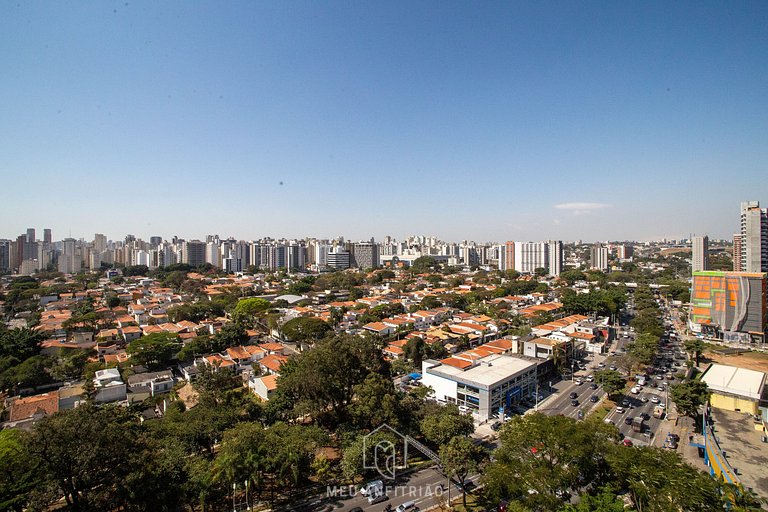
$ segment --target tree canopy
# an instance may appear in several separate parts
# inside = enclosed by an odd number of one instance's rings
[[[177,334],[159,332],[143,336],[129,343],[126,349],[127,353],[131,355],[131,358],[135,363],[145,365],[155,368],[166,368],[169,364],[176,356],[182,347],[182,344]]]

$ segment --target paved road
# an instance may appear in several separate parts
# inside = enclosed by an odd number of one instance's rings
[[[292,503],[287,506],[274,508],[276,512],[311,512],[329,512],[334,511],[343,512],[358,507],[365,511],[384,511],[387,505],[391,505],[393,509],[407,501],[414,501],[419,508],[423,510],[438,505],[446,500],[448,496],[448,483],[446,478],[434,468],[427,468],[399,477],[395,482],[386,484],[387,500],[374,504],[369,504],[368,499],[357,492],[358,486],[351,488],[347,487],[329,488],[323,493],[304,500]],[[451,484],[450,495],[452,499],[460,496],[460,491],[455,484]],[[470,479],[475,484],[479,483],[479,474]]]

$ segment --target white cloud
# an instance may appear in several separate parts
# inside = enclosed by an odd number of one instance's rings
[[[609,208],[613,205],[603,203],[583,202],[575,202],[573,203],[563,203],[554,205],[554,208],[562,210],[566,210],[572,212],[573,215],[581,215],[589,213],[596,210]]]
[[[609,204],[601,203],[579,202],[574,203],[563,203],[553,206],[558,209],[569,210],[593,210],[607,208],[612,206]]]

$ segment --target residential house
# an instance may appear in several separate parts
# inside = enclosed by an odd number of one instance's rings
[[[98,403],[105,403],[109,402],[122,401],[126,399],[127,393],[126,385],[122,380],[120,373],[115,367],[96,371],[95,376],[93,380],[96,393],[94,400]]]
[[[277,375],[273,374],[258,377],[253,376],[249,379],[248,384],[249,389],[263,400],[268,401],[276,388],[277,388]]]

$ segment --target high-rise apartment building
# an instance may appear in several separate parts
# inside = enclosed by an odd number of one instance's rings
[[[350,262],[351,266],[363,269],[380,267],[380,257],[378,244],[374,243],[373,239],[369,242],[362,242],[349,244]]]
[[[93,246],[93,251],[99,254],[105,251],[107,247],[107,239],[104,234],[96,233],[94,237]]]
[[[28,228],[26,231],[26,242],[28,243],[35,242],[36,240],[36,233],[35,228]]]
[[[504,247],[506,252],[505,258],[511,256],[514,262],[514,270],[523,273],[534,273],[538,268],[543,268],[547,269],[547,274],[551,276],[558,276],[562,271],[564,257],[563,252],[562,241],[557,241],[552,240],[544,242],[514,242],[510,251],[508,248],[509,241]]]
[[[741,250],[740,254],[741,264],[741,270],[745,272],[768,272],[768,209],[760,208],[758,201],[741,202]]]
[[[13,244],[11,240],[3,239],[0,242],[0,272],[8,272],[11,268],[11,262],[12,246]]]
[[[609,265],[608,254],[609,256],[608,248],[603,246],[599,244],[595,244],[591,249],[590,256],[590,268],[605,271],[609,270]]]
[[[692,240],[692,272],[698,272],[710,270],[709,265],[709,250],[708,245],[709,241],[708,236],[694,236]]]
[[[499,270],[505,271],[510,270],[514,270],[515,258],[515,243],[512,241],[506,241],[503,245],[499,246]]]
[[[75,239],[71,238],[67,238],[62,241],[62,250],[58,260],[58,270],[63,273],[72,274],[79,272],[81,269],[81,255]]]
[[[333,247],[328,251],[327,258],[327,267],[335,269],[343,269],[350,268],[350,253],[347,251],[340,248]]]
[[[205,257],[206,255],[206,243],[198,240],[193,240],[184,242],[182,257],[183,257],[182,262],[191,266],[192,267],[197,267],[206,263]]]
[[[634,246],[627,244],[621,244],[616,247],[616,251],[617,257],[621,260],[628,260],[632,258],[634,254]]]
[[[563,267],[564,258],[563,245],[562,241],[550,240],[552,241],[547,242],[548,246],[549,259],[547,267],[548,269],[548,275],[553,276],[559,276],[562,271]]]
[[[52,234],[51,229],[47,228],[44,229],[44,233],[43,240],[44,244],[48,245],[52,244]]]
[[[733,271],[738,272],[742,271],[741,263],[742,245],[742,239],[741,234],[733,234],[733,251],[732,255],[733,267]]]

